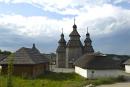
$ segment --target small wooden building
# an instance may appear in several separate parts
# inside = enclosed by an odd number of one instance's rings
[[[14,55],[12,59],[13,63],[13,74],[16,75],[27,76],[31,76],[35,77],[39,75],[44,73],[45,72],[49,70],[49,60],[47,58],[46,59],[44,55],[39,52],[39,51],[35,46],[35,45],[34,43],[32,48],[27,48],[23,47],[18,50],[14,53]],[[2,66],[2,73],[5,74],[7,73],[8,69],[8,59],[10,59],[6,57],[5,59],[4,57],[4,59],[0,61],[0,65]]]
[[[95,78],[114,77],[118,77],[118,76],[123,74],[121,68],[121,66],[120,61],[116,60],[113,59],[106,56],[107,55],[92,53],[94,54],[86,54],[84,55],[75,62],[75,72],[80,75],[86,78],[92,79]]]

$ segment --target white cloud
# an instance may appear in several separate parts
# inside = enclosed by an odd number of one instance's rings
[[[33,37],[44,36],[45,38],[48,37],[53,37],[58,34],[61,33],[61,28],[64,27],[64,29],[67,29],[65,30],[64,30],[66,34],[69,31],[71,31],[69,27],[69,25],[73,26],[70,24],[70,20],[65,19],[63,20],[56,20],[50,19],[46,17],[42,16],[35,16],[27,17],[20,15],[13,14],[11,15],[2,15],[1,13],[0,18],[0,26],[4,26],[9,29],[13,29],[11,30],[15,32],[14,33],[21,35],[27,36],[29,37]]]
[[[90,27],[90,31],[91,33],[96,35],[105,33],[106,34],[107,34],[119,28],[115,28],[118,27],[123,26],[124,22],[125,23],[128,25],[130,25],[130,21],[128,20],[130,17],[130,10],[126,10],[120,7],[112,6],[114,5],[110,4],[107,3],[112,1],[110,0],[68,0],[70,1],[62,0],[53,0],[55,1],[49,0],[3,0],[3,2],[8,3],[28,3],[41,8],[52,12],[56,12],[62,14],[72,14],[77,15],[76,18],[76,22],[78,26],[80,34],[84,34],[85,27],[89,26]],[[52,19],[51,19],[48,17],[42,16],[38,16],[26,17],[21,15],[13,14],[11,15],[1,15],[0,18],[0,25],[3,25],[14,29],[15,32],[21,35],[25,35],[31,37],[33,36],[34,37],[42,35],[50,37],[56,36],[55,35],[57,31],[59,35],[59,33],[61,28],[63,27],[66,34],[68,34],[72,31],[73,19],[68,18],[64,18],[60,20]],[[121,0],[115,0],[119,2],[123,1]]]
[[[107,35],[111,35],[111,33],[119,31],[121,29],[129,28],[130,30],[130,10],[120,7],[118,7],[110,3],[119,4],[117,3],[128,2],[129,4],[129,0],[67,0],[69,1],[63,0],[17,0],[0,0],[0,2],[3,2],[9,4],[26,3],[30,4],[36,7],[40,8],[45,11],[47,11],[54,12],[58,14],[71,15],[76,15],[76,23],[78,27],[78,30],[82,37],[83,40],[85,36],[85,32],[88,25],[89,29],[89,31],[92,35],[94,37],[98,37]],[[58,40],[60,36],[62,26],[64,29],[65,36],[68,36],[72,30],[73,20],[73,18],[69,18],[65,17],[61,19],[52,19],[46,16],[26,16],[15,14],[0,14],[0,27],[6,27],[4,28],[11,30],[14,34],[19,36],[20,35],[28,38],[29,37],[30,38],[24,41],[30,40],[31,36],[33,40],[35,37],[36,42],[39,41],[41,42],[39,43],[47,43],[47,45],[49,41]]]
[[[127,2],[130,3],[130,0],[114,0],[114,2],[113,0],[114,4],[119,4],[123,2]]]
[[[101,5],[110,1],[111,0],[66,0],[68,1],[64,0],[52,0],[54,1],[50,0],[0,0],[1,2],[10,3],[16,3],[14,4],[19,3],[25,3],[32,4],[32,5],[42,9],[46,11],[56,12],[62,14],[71,14],[73,15],[80,14],[83,9],[84,12],[84,7],[92,7],[96,5]]]

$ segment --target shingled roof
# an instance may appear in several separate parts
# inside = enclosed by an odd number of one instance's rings
[[[75,18],[74,20],[73,31],[71,32],[69,36],[71,37],[72,36],[76,36],[80,37],[80,36],[77,30],[77,25],[75,23]]]
[[[83,46],[80,40],[69,40],[67,44],[68,47],[83,47]]]
[[[60,43],[66,43],[65,39],[64,38],[64,34],[62,32],[61,37],[61,39],[57,42]]]
[[[58,52],[65,52],[66,48],[66,46],[58,46],[57,50],[55,51]]]
[[[35,49],[22,47],[23,48],[21,48],[17,51],[14,53],[13,64],[38,64],[48,62],[49,60],[36,49],[35,51]],[[8,64],[8,58],[5,58],[1,61],[0,62],[1,65]]]
[[[74,28],[72,32],[71,32],[69,36],[79,36],[80,37],[79,33],[78,33],[77,29]]]
[[[65,52],[66,46],[66,42],[64,38],[64,34],[62,32],[61,37],[62,38],[58,41],[59,45],[57,49],[56,48],[56,52]]]
[[[111,59],[113,58],[108,58],[107,56],[100,54],[96,54],[92,53],[94,54],[86,54],[84,55],[75,62],[75,65],[82,68],[87,69],[98,69],[96,70],[100,69],[98,70],[102,69],[100,70],[104,69],[102,70],[107,69],[120,69],[121,67],[120,66],[120,62],[117,60]]]

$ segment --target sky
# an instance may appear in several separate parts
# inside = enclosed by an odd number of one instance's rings
[[[0,0],[0,49],[5,50],[13,51],[14,52],[20,48],[22,47],[26,47],[31,48],[33,43],[35,43],[37,48],[42,52],[44,53],[48,53],[55,52],[58,45],[58,40],[60,39],[60,35],[63,27],[63,29],[66,41],[70,40],[69,39],[69,35],[73,29],[72,28],[72,27],[74,23],[74,16],[76,20],[77,29],[79,33],[81,36],[81,40],[84,45],[85,36],[87,31],[87,27],[89,28],[89,32],[91,36],[93,48],[94,48],[96,52],[101,51],[99,52],[110,54],[117,54],[130,55],[130,0]]]

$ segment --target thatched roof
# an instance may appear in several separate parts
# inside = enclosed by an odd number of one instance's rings
[[[130,59],[129,59],[125,61],[124,64],[126,65],[130,65]]]
[[[49,61],[45,56],[38,51],[38,49],[31,48],[27,48],[23,47],[21,48],[17,51],[14,53],[13,60],[13,64],[37,64],[44,63]],[[0,64],[4,65],[2,64],[8,64],[8,58],[3,59],[1,62],[0,60]]]
[[[7,57],[7,55],[1,54],[0,55],[0,61]]]
[[[86,69],[100,69],[98,70],[102,69],[100,70],[105,69],[120,69],[121,67],[120,66],[120,62],[117,60],[111,59],[113,58],[108,58],[107,56],[99,54],[86,54],[84,55],[75,62],[75,66],[76,66]]]

